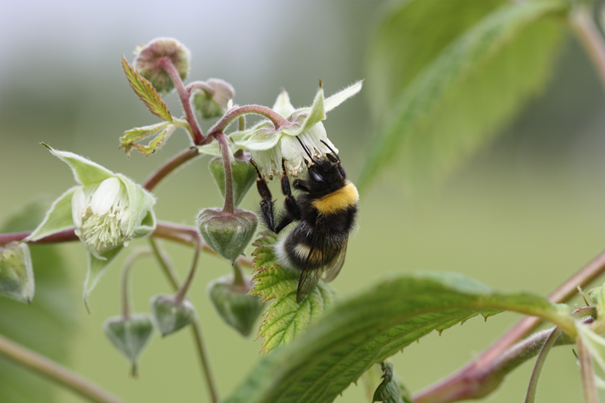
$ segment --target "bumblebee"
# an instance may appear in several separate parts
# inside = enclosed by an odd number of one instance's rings
[[[298,223],[285,236],[281,237],[275,247],[277,260],[283,268],[301,272],[297,290],[297,302],[301,302],[317,285],[320,278],[329,283],[337,276],[344,263],[349,235],[354,228],[358,207],[359,196],[356,187],[346,179],[346,174],[339,157],[326,143],[322,141],[332,152],[324,158],[314,158],[302,142],[297,138],[309,158],[304,160],[307,166],[307,176],[305,180],[297,179],[292,182],[292,187],[302,193],[295,197],[292,193],[289,178],[282,160],[281,190],[285,197],[284,210],[276,221],[274,213],[274,200],[266,182],[253,162],[258,174],[257,187],[262,199],[260,203],[262,219],[268,229],[278,234],[292,223]]]

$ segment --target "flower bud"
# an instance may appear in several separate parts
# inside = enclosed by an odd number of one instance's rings
[[[25,242],[20,244],[12,243],[0,248],[0,294],[21,302],[31,303],[35,291],[32,262],[28,246]]]
[[[153,327],[151,317],[147,314],[135,314],[127,317],[118,316],[107,319],[103,325],[103,329],[105,333],[118,350],[122,352],[132,365],[132,375],[136,376],[138,357],[148,342],[153,332]]]
[[[151,298],[150,304],[152,313],[156,326],[163,337],[175,332],[192,323],[196,320],[196,312],[192,304],[188,301],[178,301],[175,297],[166,295],[159,295]]]
[[[255,170],[251,163],[249,158],[240,158],[236,157],[231,165],[233,182],[233,191],[234,205],[237,207],[241,202],[251,187],[255,182],[257,175]],[[222,157],[216,157],[210,160],[209,167],[211,173],[214,178],[222,196],[225,197],[225,172]]]
[[[197,86],[193,83],[193,90],[192,103],[195,108],[201,115],[203,119],[210,119],[220,117],[229,109],[228,104],[235,94],[234,88],[228,83],[220,79],[210,79],[205,82],[200,82]]]
[[[190,52],[186,47],[176,40],[171,38],[156,38],[138,50],[138,54],[132,64],[143,77],[150,81],[156,90],[160,93],[166,94],[174,88],[174,84],[169,75],[159,62],[161,58],[166,57],[171,60],[182,80],[186,79],[189,69]]]
[[[255,232],[258,221],[256,214],[245,210],[238,209],[233,213],[228,213],[219,208],[208,208],[201,211],[198,216],[197,223],[204,241],[216,252],[221,256],[230,261],[233,262],[242,254]]]
[[[259,296],[246,295],[250,289],[250,277],[244,278],[246,284],[238,285],[233,282],[234,277],[232,273],[214,280],[208,284],[207,290],[211,300],[217,311],[223,320],[245,337],[250,334],[257,319],[264,310],[264,304]]]

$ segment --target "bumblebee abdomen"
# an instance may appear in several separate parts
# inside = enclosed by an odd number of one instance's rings
[[[320,213],[326,215],[335,214],[357,205],[359,199],[359,195],[357,189],[351,182],[347,181],[345,186],[318,199],[312,200],[311,205]]]

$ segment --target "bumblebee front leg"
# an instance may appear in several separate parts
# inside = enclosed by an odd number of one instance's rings
[[[272,199],[272,195],[269,188],[267,183],[260,173],[259,169],[253,161],[254,160],[250,160],[251,164],[253,165],[257,172],[259,179],[257,179],[257,188],[260,195],[262,199],[260,203],[261,211],[262,218],[268,228],[273,232],[277,233],[276,228],[275,230],[273,207],[274,202]]]
[[[281,184],[282,193],[284,194],[285,198],[284,204],[286,209],[286,214],[280,221],[276,228],[275,232],[278,233],[284,228],[292,222],[296,220],[300,220],[302,218],[300,209],[295,198],[292,194],[289,179],[286,173],[285,165],[285,161],[282,159],[282,166],[283,172],[280,180]]]

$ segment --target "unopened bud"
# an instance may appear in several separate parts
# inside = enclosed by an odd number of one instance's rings
[[[29,249],[26,243],[17,244],[13,243],[0,248],[0,294],[21,302],[31,303],[35,291],[33,272],[33,268]]]
[[[230,100],[234,97],[235,93],[234,89],[230,84],[223,80],[219,79],[210,79],[205,82],[200,82],[199,85],[192,84],[194,89],[192,100],[192,103],[195,108],[201,115],[203,119],[210,119],[220,117],[229,109],[228,106]]]
[[[164,94],[169,92],[174,88],[174,84],[168,73],[161,65],[160,59],[165,57],[169,59],[175,67],[182,80],[186,80],[190,67],[189,63],[190,57],[190,52],[186,47],[176,40],[171,38],[156,38],[143,47],[138,50],[138,54],[134,60],[133,65],[142,76],[151,82],[154,87],[159,93]]]
[[[237,207],[241,202],[257,178],[256,171],[250,162],[250,158],[240,158],[236,157],[231,165],[233,182],[233,193],[234,205]],[[209,167],[211,173],[223,197],[225,196],[225,171],[222,157],[216,157],[210,160]]]
[[[151,317],[147,314],[135,314],[127,317],[118,316],[107,319],[103,325],[103,329],[106,335],[120,352],[122,352],[132,365],[132,375],[136,376],[138,357],[148,342],[153,332],[153,327]]]
[[[196,320],[196,312],[193,306],[190,302],[185,300],[181,301],[172,296],[164,295],[159,295],[151,298],[150,304],[152,313],[156,326],[163,337],[175,332],[192,323]]]
[[[261,302],[259,296],[246,295],[250,289],[250,278],[244,277],[245,284],[234,284],[234,277],[232,273],[214,280],[208,284],[207,289],[212,302],[222,319],[244,336],[248,336],[251,332],[256,321],[264,309],[264,303]]]
[[[228,213],[219,208],[208,208],[201,211],[198,216],[197,223],[204,241],[216,252],[221,256],[230,261],[233,262],[241,255],[249,243],[255,232],[258,222],[257,215],[249,211],[238,209],[233,213]]]

